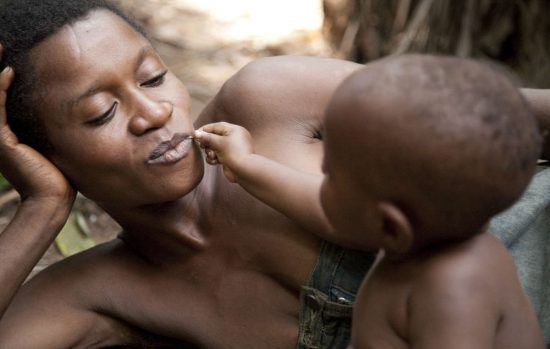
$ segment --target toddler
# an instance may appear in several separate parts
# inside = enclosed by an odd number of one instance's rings
[[[377,261],[363,282],[354,308],[351,348],[465,348],[544,348],[543,340],[534,312],[520,285],[512,259],[502,244],[487,232],[487,224],[491,217],[507,208],[518,199],[532,177],[540,151],[541,141],[536,121],[513,84],[489,67],[472,61],[457,58],[410,55],[389,58],[373,63],[351,75],[336,91],[326,110],[323,138],[325,151],[323,166],[324,179],[315,174],[302,173],[254,153],[251,135],[241,127],[225,123],[208,124],[196,132],[196,141],[206,149],[207,161],[212,164],[221,164],[227,177],[261,200],[322,237],[345,246],[368,251],[379,250]]]

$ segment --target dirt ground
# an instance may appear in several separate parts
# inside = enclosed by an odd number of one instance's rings
[[[287,54],[328,56],[332,55],[321,35],[322,17],[323,19],[321,0],[281,0],[277,1],[263,0],[119,0],[118,2],[144,24],[151,40],[169,67],[184,83],[188,89],[192,98],[192,113],[195,118],[226,80],[238,70],[249,62],[260,57]],[[120,231],[120,227],[92,202],[79,195],[74,208],[82,214],[89,226],[92,238],[97,244],[110,240]],[[18,202],[16,193],[11,190],[0,193],[0,231],[4,229],[15,213]],[[32,275],[54,262],[64,258],[53,244],[33,271]]]

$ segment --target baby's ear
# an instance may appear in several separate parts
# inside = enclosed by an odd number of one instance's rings
[[[407,215],[396,205],[390,202],[385,201],[377,203],[382,225],[382,248],[388,252],[399,254],[407,253],[412,247],[414,240],[413,228]]]

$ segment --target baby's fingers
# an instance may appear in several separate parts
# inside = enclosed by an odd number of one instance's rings
[[[232,128],[234,128],[237,126],[226,122],[219,122],[215,123],[208,124],[198,129],[206,132],[211,133],[222,136],[226,136],[227,135],[231,132]]]
[[[208,131],[204,132],[200,130],[196,130],[194,137],[197,142],[204,148],[210,148],[215,151],[221,151],[223,147],[223,137],[216,134],[210,133]]]
[[[206,161],[207,163],[211,165],[218,165],[219,163],[219,161],[216,154],[213,150],[206,148],[205,147]]]

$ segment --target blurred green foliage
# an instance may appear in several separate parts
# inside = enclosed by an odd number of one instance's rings
[[[10,187],[11,187],[10,183],[0,174],[0,191],[3,191]]]
[[[55,240],[56,247],[63,256],[67,257],[95,246],[95,242],[91,237],[90,230],[82,214],[76,210],[73,209],[66,223],[58,235]]]

